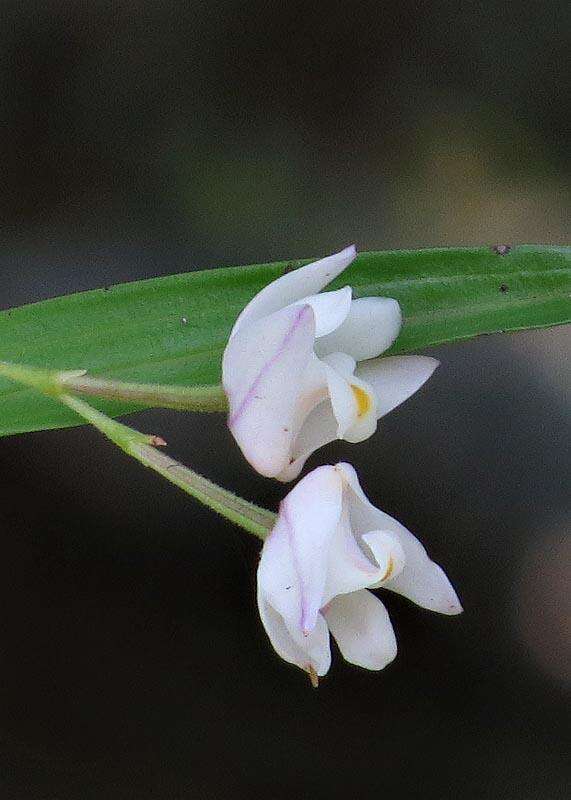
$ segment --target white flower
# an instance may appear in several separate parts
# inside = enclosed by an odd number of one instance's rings
[[[230,406],[228,425],[247,460],[262,475],[288,481],[297,477],[310,453],[336,438],[359,443],[373,434],[378,420],[413,394],[430,376],[438,364],[435,359],[419,356],[375,358],[393,343],[402,327],[399,303],[391,298],[369,297],[353,300],[350,286],[322,294],[316,294],[343,271],[356,257],[355,247],[350,248],[284,275],[260,291],[240,314],[233,328],[223,359],[223,384]]]
[[[431,561],[421,543],[400,523],[371,504],[362,491],[355,471],[348,463],[318,467],[301,480],[282,502],[276,524],[263,546],[258,572],[258,605],[262,621],[274,648],[281,657],[307,671],[314,682],[328,671],[331,659],[329,631],[333,634],[345,660],[374,671],[382,669],[396,656],[397,644],[387,612],[381,601],[366,589],[382,587],[401,594],[424,608],[450,615],[463,611],[457,595],[441,567]]]

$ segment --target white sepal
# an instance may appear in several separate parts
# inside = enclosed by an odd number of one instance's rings
[[[402,323],[402,316],[399,303],[392,298],[378,297],[366,297],[353,300],[349,312],[341,325],[316,343],[316,351],[320,357],[335,352],[347,353],[358,361],[374,358],[387,350],[399,335]]]
[[[223,362],[223,383],[229,402],[230,409],[228,425],[248,461],[263,475],[272,476],[280,472],[288,462],[301,380],[312,355],[314,335],[314,315],[310,306],[286,308],[252,324],[231,339],[225,351]]]
[[[359,364],[356,370],[356,376],[367,383],[374,391],[377,397],[377,418],[384,416],[406,400],[418,390],[430,377],[439,365],[439,361],[433,358],[425,356],[395,356],[370,360]]]
[[[239,328],[300,300],[305,297],[319,293],[323,288],[346,269],[356,256],[357,252],[355,246],[350,246],[332,255],[289,272],[266,286],[257,294],[243,310],[236,321],[231,336],[235,335]]]

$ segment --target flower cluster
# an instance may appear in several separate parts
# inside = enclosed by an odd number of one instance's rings
[[[376,430],[378,420],[416,392],[439,366],[436,360],[425,356],[380,357],[398,337],[402,322],[400,306],[395,299],[376,297],[353,298],[351,286],[320,294],[357,256],[354,246],[284,275],[258,293],[242,312],[234,325],[223,359],[223,384],[229,403],[228,426],[247,460],[260,474],[286,482],[297,478],[310,454],[336,438],[355,443],[368,439]],[[276,525],[264,543],[258,573],[258,604],[262,622],[278,655],[308,672],[315,683],[330,667],[330,631],[347,661],[375,671],[387,665],[396,655],[396,639],[384,605],[369,589],[384,588],[400,593],[424,608],[453,615],[463,610],[443,570],[430,560],[423,546],[405,527],[367,501],[353,467],[342,462],[334,466],[321,466],[306,475],[282,501]]]

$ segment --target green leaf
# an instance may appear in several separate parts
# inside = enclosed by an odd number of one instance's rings
[[[86,368],[90,374],[131,381],[183,384],[217,384],[220,379],[220,359],[231,327],[240,310],[265,284],[308,261],[304,260],[194,272],[115,286],[41,302],[0,313],[0,360],[40,367],[72,370]],[[481,334],[561,324],[571,320],[571,248],[543,246],[517,246],[507,252],[487,247],[361,253],[355,262],[330,288],[351,284],[356,297],[376,295],[397,298],[405,315],[403,331],[390,353],[414,352],[436,344],[469,338]],[[57,401],[0,378],[0,435],[75,425],[78,419]],[[112,415],[138,410],[133,405],[99,400],[94,405]]]

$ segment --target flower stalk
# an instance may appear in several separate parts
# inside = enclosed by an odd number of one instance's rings
[[[150,407],[170,408],[176,410],[202,412],[226,412],[228,407],[226,397],[221,385],[195,386],[189,387],[183,386],[126,382],[89,376],[85,370],[61,371],[43,369],[5,362],[0,362],[0,374],[6,377],[26,384],[46,394],[57,395],[64,392],[138,404]]]
[[[132,383],[91,377],[85,374],[67,373],[60,373],[59,384],[64,388],[76,394],[137,403],[153,407],[167,408],[184,411],[209,412],[224,412],[228,409],[225,393],[220,385],[186,387],[173,385]]]
[[[273,513],[246,500],[223,488],[156,449],[167,444],[162,438],[152,435],[146,435],[112,419],[93,408],[83,400],[68,394],[61,394],[58,399],[89,422],[125,452],[145,466],[152,469],[166,479],[212,510],[251,533],[264,540],[273,527],[276,517]]]
[[[58,400],[95,427],[122,450],[145,466],[150,468],[200,502],[263,541],[275,524],[276,515],[232,493],[156,449],[165,445],[165,441],[159,436],[143,434],[109,417],[92,407],[85,401],[71,394],[63,388],[68,378],[83,378],[82,373],[59,373],[0,362],[0,374],[12,380],[24,384]]]

